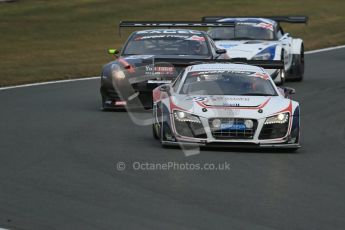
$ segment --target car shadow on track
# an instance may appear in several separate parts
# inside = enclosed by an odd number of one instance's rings
[[[236,153],[247,154],[245,153],[252,154],[254,153],[261,154],[302,154],[302,153],[301,149],[295,150],[295,151],[288,149],[281,149],[267,148],[263,149],[257,148],[249,148],[227,147],[208,147],[210,146],[204,147],[204,146],[199,148],[201,153]],[[148,146],[156,148],[160,148],[163,150],[174,150],[178,151],[179,150],[183,151],[184,148],[179,147],[181,146],[163,146],[156,140],[150,138],[146,138],[145,142]]]

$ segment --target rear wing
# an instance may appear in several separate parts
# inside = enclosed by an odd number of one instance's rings
[[[175,65],[187,67],[187,66],[199,64],[223,63],[242,64],[257,66],[266,69],[284,69],[284,64],[282,61],[274,60],[248,60],[240,58],[226,59],[180,59],[168,58],[170,59],[164,58],[153,58],[153,64],[158,63],[169,63]],[[146,59],[146,61],[151,61],[148,59]]]
[[[234,27],[234,23],[230,22],[211,22],[191,21],[122,21],[118,24],[120,28],[125,27],[162,27],[166,28],[177,27]]]
[[[214,21],[212,22],[192,21],[121,21],[119,24],[119,35],[121,35],[121,28],[129,27],[144,28],[150,27],[155,28],[166,28],[171,29],[169,28],[188,27],[234,27],[236,23],[228,22],[218,22]]]
[[[216,22],[221,19],[230,18],[264,18],[273,20],[280,23],[280,22],[291,23],[302,23],[307,24],[309,17],[307,16],[206,16],[202,17],[202,19],[203,22]]]

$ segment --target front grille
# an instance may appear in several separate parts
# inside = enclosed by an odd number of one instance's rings
[[[225,140],[230,139],[253,139],[257,126],[257,120],[252,119],[238,118],[211,118],[213,119],[209,119],[209,124],[211,131],[212,134],[215,139]],[[213,122],[215,119],[219,119],[222,127],[214,127]],[[245,121],[250,119],[253,123],[253,127],[250,128],[245,126]],[[225,126],[225,128],[223,127],[222,126]]]

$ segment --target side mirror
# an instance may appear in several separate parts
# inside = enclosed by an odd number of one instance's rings
[[[223,54],[227,53],[227,50],[225,49],[217,49],[216,52],[218,54]]]
[[[284,89],[284,93],[286,97],[296,93],[296,90],[293,88],[287,87],[282,88]]]
[[[168,85],[161,85],[159,88],[160,91],[162,92],[166,92],[170,91],[170,86]]]
[[[290,34],[289,33],[285,33],[279,40],[283,40],[288,38],[289,36],[290,38]]]
[[[119,50],[115,49],[108,49],[108,54],[115,55],[119,54]]]

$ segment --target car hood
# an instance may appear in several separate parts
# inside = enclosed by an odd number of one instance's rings
[[[167,61],[172,59],[176,59],[182,60],[184,59],[193,60],[193,59],[198,60],[203,59],[208,60],[213,58],[210,56],[187,55],[127,55],[125,56],[121,56],[115,60],[106,64],[106,66],[118,65],[123,66],[125,67],[130,65],[131,67],[138,68],[149,65],[154,63],[154,58],[158,58],[160,59],[162,63],[174,65],[176,67],[175,63],[170,63],[164,62],[164,59],[167,59]],[[183,65],[187,65],[190,63],[187,63]]]
[[[255,55],[259,53],[265,49],[272,46],[276,46],[278,43],[277,41],[249,40],[236,41],[228,40],[222,40],[220,41],[216,41],[216,44],[219,48],[226,49],[228,54],[230,58],[241,58],[252,59]]]
[[[282,111],[286,109],[290,106],[292,100],[279,96],[206,96],[202,95],[198,96],[182,95],[173,95],[171,98],[171,102],[174,108],[189,112],[199,116],[208,118],[215,117],[232,117],[251,118],[260,119]]]
[[[189,55],[131,55],[129,56],[123,56],[119,57],[131,64],[135,64],[146,63],[150,60],[152,60],[155,58],[159,58],[160,60],[169,59],[182,59],[180,60],[187,59],[196,59],[198,60],[203,59],[207,60],[208,59],[212,59],[212,57],[210,56]]]

